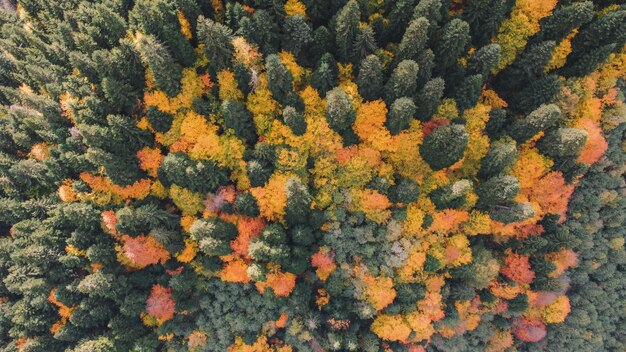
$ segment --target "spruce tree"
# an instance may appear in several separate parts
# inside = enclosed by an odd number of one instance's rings
[[[135,3],[133,8],[128,14],[130,27],[146,34],[152,35],[168,48],[172,55],[178,63],[184,66],[188,66],[193,65],[195,56],[190,42],[185,38],[181,32],[179,22],[176,16],[175,4],[168,0],[159,0],[155,1],[147,0],[140,0]]]
[[[295,16],[290,16],[286,18],[283,28],[282,43],[282,47],[286,50],[292,52],[295,56],[299,56],[314,40],[311,28],[302,15],[297,15]]]
[[[154,36],[150,35],[139,34],[136,38],[134,45],[142,60],[152,72],[156,86],[170,96],[173,97],[179,94],[181,89],[180,82],[182,75],[182,68],[179,64],[175,62],[169,52]]]
[[[307,124],[302,114],[296,111],[296,109],[288,105],[283,111],[283,120],[285,123],[291,130],[295,135],[300,136],[306,132]]]
[[[531,138],[539,132],[552,127],[557,123],[561,116],[561,111],[554,103],[549,105],[542,105],[527,116],[525,118],[517,120],[512,124],[510,126],[508,132],[518,143],[522,143]]]
[[[227,27],[210,19],[200,16],[197,23],[198,41],[204,45],[203,50],[208,59],[210,67],[216,72],[226,68],[229,64],[232,57],[233,49],[231,41],[232,31]]]
[[[384,87],[384,91],[385,101],[389,104],[401,97],[410,97],[416,94],[417,86],[416,82],[419,69],[418,65],[415,61],[409,60],[404,60],[398,64]]]
[[[514,176],[506,175],[504,176],[496,176],[491,178],[480,184],[476,191],[476,192],[479,197],[478,206],[482,208],[489,208],[494,206],[503,205],[512,200],[519,193],[520,189],[519,181]]]
[[[464,126],[460,125],[447,125],[439,128],[424,138],[424,142],[420,148],[420,154],[423,158],[433,170],[439,170],[451,166],[463,157],[465,150],[469,141],[469,136]]]
[[[348,61],[351,55],[353,46],[357,37],[360,17],[361,15],[358,3],[356,0],[350,0],[340,11],[337,17],[335,30],[336,42],[338,58],[343,61]]]
[[[398,52],[395,58],[398,62],[405,60],[413,60],[417,61],[421,52],[423,51],[429,38],[428,35],[429,22],[426,18],[422,17],[411,21],[404,34],[398,48]]]
[[[359,29],[354,42],[352,50],[352,58],[356,65],[360,62],[369,55],[374,53],[378,48],[374,34],[372,28],[366,26]]]
[[[464,9],[462,17],[470,26],[470,33],[472,38],[472,42],[477,46],[484,45],[497,33],[502,21],[507,15],[513,6],[513,2],[508,0],[472,0],[467,2],[467,5]]]
[[[337,63],[331,53],[325,53],[320,59],[317,64],[311,78],[311,86],[316,89],[323,96],[325,96],[327,92],[337,85],[338,75]]]
[[[515,162],[519,154],[514,141],[503,139],[490,145],[487,155],[483,158],[478,175],[483,178],[487,178],[499,174],[507,173],[509,167]]]
[[[227,100],[222,103],[221,111],[225,127],[233,129],[236,135],[248,143],[252,144],[256,139],[256,134],[255,132],[251,114],[239,101]]]
[[[381,98],[383,91],[383,74],[382,65],[378,57],[374,55],[368,55],[361,63],[357,79],[357,83],[359,87],[359,92],[365,100],[375,100]]]
[[[588,134],[585,130],[573,128],[560,128],[549,132],[539,141],[538,146],[541,151],[545,154],[552,157],[569,157],[576,156],[587,140]]]
[[[446,24],[442,30],[442,34],[435,49],[435,55],[441,71],[445,70],[454,64],[459,56],[463,54],[466,50],[470,40],[469,29],[468,23],[458,18],[452,20]]]
[[[493,67],[494,68],[500,60],[501,47],[497,44],[488,44],[476,51],[476,53],[469,59],[467,67],[469,74],[481,74],[483,77],[487,77]]]
[[[388,129],[391,133],[393,135],[399,134],[403,130],[409,127],[409,123],[414,117],[417,110],[416,106],[412,99],[408,97],[403,97],[394,101],[391,106],[387,118],[386,125]]]
[[[269,55],[266,59],[266,63],[268,79],[268,87],[272,93],[272,97],[280,103],[284,105],[293,104],[294,102],[294,95],[292,88],[293,77],[289,71],[284,66],[277,55]]]
[[[427,82],[422,89],[416,96],[415,101],[417,108],[416,117],[422,121],[428,120],[434,114],[438,107],[444,94],[445,86],[445,81],[440,78],[436,78]]]
[[[398,42],[402,37],[403,33],[410,21],[412,16],[411,10],[413,9],[414,1],[410,0],[399,0],[394,2],[388,17],[389,21],[385,30],[385,37],[386,39],[385,44],[387,41]]]
[[[326,100],[326,118],[331,128],[340,134],[347,131],[355,121],[356,117],[352,102],[347,93],[341,88],[338,87],[328,92]]]

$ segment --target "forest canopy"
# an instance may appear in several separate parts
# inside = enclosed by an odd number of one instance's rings
[[[626,5],[623,0],[64,0],[0,0],[0,352],[224,351],[235,352],[407,351],[623,351],[626,347],[626,258],[624,231],[626,227],[625,167],[626,161]]]

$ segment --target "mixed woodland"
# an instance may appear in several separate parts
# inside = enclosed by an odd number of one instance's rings
[[[626,347],[626,180],[626,5],[623,0],[8,0],[0,1],[0,352],[224,351],[235,352],[360,351],[371,352],[480,351],[624,351]]]

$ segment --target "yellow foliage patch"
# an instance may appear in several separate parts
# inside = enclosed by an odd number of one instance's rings
[[[289,0],[285,3],[284,7],[286,15],[289,16],[301,15],[306,17],[306,6],[301,2],[297,0]]]

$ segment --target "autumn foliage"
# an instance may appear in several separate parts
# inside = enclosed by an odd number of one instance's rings
[[[551,350],[561,331],[585,330],[580,343],[620,350],[618,328],[598,336],[599,327],[618,325],[616,317],[588,327],[572,317],[592,320],[606,308],[593,306],[587,315],[575,311],[590,302],[571,293],[614,285],[623,255],[623,169],[626,60],[623,1],[505,0],[383,0],[181,1],[166,0],[86,1],[0,1],[0,225],[0,343],[12,350],[89,351],[222,351],[237,352],[348,351]],[[593,182],[603,183],[607,190],[596,192]],[[597,254],[598,245],[611,249]]]
[[[158,285],[153,285],[149,296],[146,302],[146,310],[147,314],[156,319],[160,323],[167,321],[173,318],[175,313],[175,301],[171,298],[172,288],[167,288],[157,284]]]

